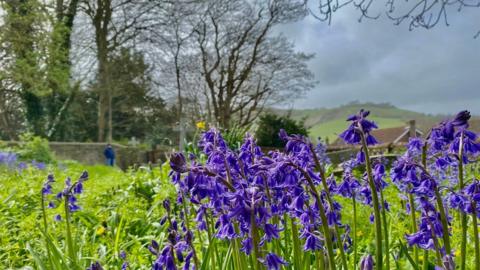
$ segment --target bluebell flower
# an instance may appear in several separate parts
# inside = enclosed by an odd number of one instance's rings
[[[25,162],[19,162],[17,166],[17,168],[20,173],[24,170],[28,168],[28,164]]]
[[[359,269],[362,270],[373,270],[374,266],[374,264],[373,257],[369,254],[367,255],[362,257],[360,261]]]
[[[183,173],[187,171],[187,166],[185,156],[181,153],[173,153],[171,157],[170,158],[170,166],[172,170],[178,173]]]
[[[99,262],[98,261],[93,263],[86,269],[89,270],[103,270],[103,268]]]
[[[307,251],[309,250],[312,251],[322,250],[323,244],[322,246],[322,242],[319,238],[319,237],[312,233],[308,232],[306,237],[305,239],[304,250]]]
[[[287,265],[287,262],[286,262],[280,257],[274,253],[267,253],[267,254],[264,259],[259,259],[267,268],[269,270],[279,270],[282,265]]]
[[[349,116],[346,120],[352,122],[348,128],[338,136],[343,139],[346,143],[351,144],[361,144],[361,134],[363,131],[367,145],[373,145],[378,143],[377,141],[370,133],[373,129],[377,129],[378,127],[374,122],[366,119],[366,118],[370,113],[369,111],[365,111],[361,109],[358,114]]]
[[[242,246],[240,250],[245,253],[245,254],[250,255],[253,249],[253,243],[252,238],[248,237],[241,241]]]
[[[47,177],[47,181],[44,184],[42,188],[42,194],[45,195],[52,194],[52,188],[51,184],[54,182],[55,182],[53,174],[49,174]]]
[[[38,169],[41,170],[45,170],[46,168],[46,164],[43,162],[38,162],[34,160],[32,160],[32,162],[31,162],[33,167]]]
[[[14,168],[18,158],[18,156],[16,153],[10,152],[0,152],[0,164],[4,165],[10,168]]]

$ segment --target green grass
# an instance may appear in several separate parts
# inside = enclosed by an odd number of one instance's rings
[[[407,125],[406,122],[410,120],[416,120],[418,129],[427,130],[446,116],[430,115],[398,108],[390,104],[360,103],[354,102],[333,108],[323,108],[285,111],[279,110],[273,110],[277,113],[282,114],[289,114],[292,119],[299,120],[304,120],[306,125],[309,129],[310,137],[315,139],[319,136],[332,142],[336,139],[338,134],[346,128],[347,124],[345,120],[349,115],[355,114],[361,109],[369,108],[371,115],[369,118],[377,122],[379,128],[387,128]]]
[[[34,258],[46,261],[44,237],[41,231],[43,227],[41,211],[41,188],[49,173],[53,173],[56,180],[53,186],[53,194],[49,196],[49,201],[54,201],[57,207],[46,210],[49,227],[49,233],[58,249],[65,254],[65,221],[59,222],[54,221],[54,215],[61,214],[64,219],[63,203],[54,199],[55,195],[63,189],[65,179],[70,176],[74,182],[85,169],[89,172],[89,178],[84,184],[84,193],[78,196],[78,205],[83,209],[73,214],[73,231],[80,269],[85,269],[93,261],[100,261],[111,269],[120,269],[121,261],[117,255],[122,249],[127,251],[132,269],[150,269],[151,258],[146,246],[153,239],[159,239],[164,231],[158,225],[158,221],[164,213],[162,207],[157,207],[165,197],[175,198],[175,188],[169,183],[168,166],[152,168],[141,168],[137,171],[124,172],[119,169],[105,166],[87,166],[73,163],[66,166],[49,166],[47,170],[28,169],[20,172],[0,166],[0,225],[0,269],[18,269],[25,266],[31,266],[35,269],[40,269],[34,262]]]
[[[41,269],[39,262],[46,262],[44,237],[41,231],[42,221],[40,202],[40,190],[49,172],[54,173],[56,180],[50,200],[63,188],[65,178],[69,176],[75,181],[83,170],[88,170],[90,177],[84,184],[84,193],[78,197],[78,203],[83,209],[73,214],[72,226],[77,259],[79,263],[79,268],[45,268],[50,269],[85,269],[92,261],[100,261],[105,269],[120,269],[122,261],[118,256],[119,251],[126,250],[130,269],[151,269],[151,263],[155,259],[146,248],[154,238],[163,246],[166,240],[166,225],[161,225],[159,221],[165,214],[160,202],[167,197],[171,199],[174,211],[178,214],[182,206],[175,203],[177,195],[176,190],[170,181],[168,165],[152,168],[143,167],[135,171],[124,172],[118,169],[104,166],[86,166],[70,162],[66,167],[62,166],[51,166],[46,170],[29,169],[21,173],[0,166],[0,269]],[[393,269],[412,269],[405,253],[400,251],[399,241],[405,244],[404,235],[411,232],[410,221],[398,190],[394,185],[390,184],[385,190],[385,196],[389,202],[391,209],[387,214],[389,222],[389,235],[391,243],[391,253],[398,257],[398,267]],[[210,265],[225,266],[221,269],[241,269],[232,267],[234,260],[249,262],[249,258],[236,250],[230,249],[231,241],[216,239],[211,246],[206,233],[195,229],[195,244],[203,269],[214,269]],[[371,207],[358,203],[357,231],[359,256],[374,253],[374,228],[368,218],[372,211]],[[282,232],[279,240],[265,244],[263,250],[277,250],[291,265],[281,269],[294,270],[293,264],[309,261],[315,263],[314,255],[304,251],[297,259],[285,247],[292,247],[292,234],[287,235],[288,228]],[[56,214],[62,214],[62,207],[57,205],[55,209],[47,209],[47,217],[51,239],[60,252],[60,256],[65,256],[65,221],[56,223],[53,219]],[[342,206],[342,223],[353,225],[351,200],[334,196]],[[453,222],[452,235],[452,245],[459,247],[459,225],[457,217]],[[194,220],[197,206],[193,206],[189,219],[191,228],[195,228]],[[473,254],[473,245],[468,244],[468,255]],[[355,174],[359,179],[363,173],[362,170],[356,170]],[[472,267],[473,259],[469,259],[468,267]],[[346,251],[352,259],[352,249]],[[305,240],[299,239],[301,249]],[[394,122],[384,121],[385,126]],[[381,124],[383,120],[373,118]],[[328,175],[334,168],[329,167]],[[314,269],[307,266],[301,269]],[[342,180],[337,177],[337,184]]]

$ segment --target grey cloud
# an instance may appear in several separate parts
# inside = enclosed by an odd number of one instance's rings
[[[451,26],[447,27],[441,24],[430,30],[418,29],[409,32],[407,25],[394,26],[390,20],[385,19],[357,21],[358,17],[356,11],[346,9],[338,12],[330,26],[311,17],[295,23],[283,26],[278,30],[296,42],[296,49],[317,55],[310,61],[310,67],[315,74],[319,84],[304,99],[296,100],[292,106],[301,108],[310,107],[332,107],[355,100],[381,102],[389,102],[400,107],[430,113],[451,113],[466,108],[480,115],[480,38],[474,39],[474,35],[480,28],[477,22],[480,9],[474,9],[461,13],[450,13],[449,21]]]

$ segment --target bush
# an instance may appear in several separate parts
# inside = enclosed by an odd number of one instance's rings
[[[47,140],[38,136],[34,136],[30,133],[27,133],[20,136],[21,142],[22,142],[19,147],[18,152],[21,159],[31,161],[29,160],[34,160],[38,162],[51,163],[54,161],[53,153],[52,153]]]
[[[292,119],[287,116],[279,116],[272,113],[268,113],[260,117],[259,125],[256,131],[256,137],[258,145],[269,147],[282,147],[286,144],[279,137],[278,132],[279,134],[280,129],[284,129],[288,134],[297,134],[301,135],[308,136],[308,132],[304,125],[303,121],[296,121]]]

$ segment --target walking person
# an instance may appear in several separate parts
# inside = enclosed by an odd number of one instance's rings
[[[104,155],[106,159],[106,165],[109,166],[114,166],[115,162],[115,152],[111,144],[107,144],[107,145],[104,151]]]

